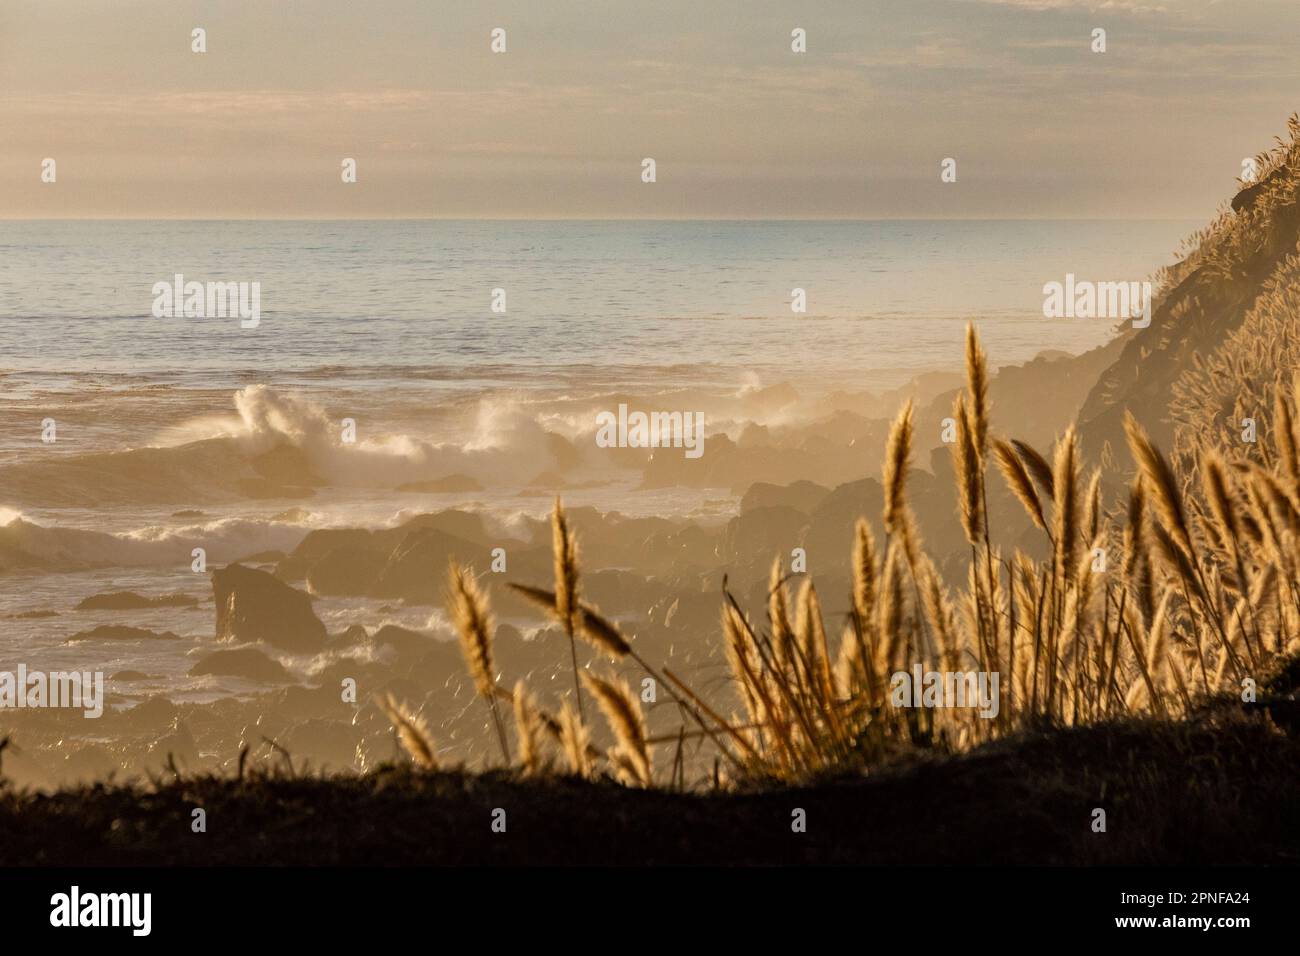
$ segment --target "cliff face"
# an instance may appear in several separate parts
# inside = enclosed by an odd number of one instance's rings
[[[1293,288],[1299,270],[1290,257],[1297,252],[1300,236],[1300,121],[1294,115],[1289,122],[1291,139],[1258,158],[1261,171],[1255,182],[1240,191],[1209,228],[1189,240],[1189,255],[1163,273],[1150,327],[1125,332],[1121,352],[1090,392],[1080,414],[1080,429],[1087,453],[1098,460],[1123,462],[1123,412],[1130,409],[1160,445],[1190,459],[1199,441],[1239,441],[1241,417],[1262,419],[1271,413],[1273,389],[1283,373],[1282,358],[1294,367],[1290,327],[1299,313]]]

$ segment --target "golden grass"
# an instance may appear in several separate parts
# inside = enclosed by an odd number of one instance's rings
[[[633,637],[580,599],[577,543],[558,500],[552,524],[556,590],[510,585],[561,624],[571,642],[580,636],[615,660],[636,664],[666,692],[687,723],[666,739],[678,743],[668,785],[684,780],[681,748],[687,737],[707,743],[727,766],[726,780],[795,780],[867,767],[891,753],[919,746],[960,749],[1028,727],[1074,725],[1137,714],[1178,719],[1209,695],[1239,694],[1247,678],[1261,685],[1284,657],[1300,651],[1300,464],[1296,460],[1296,393],[1282,395],[1284,430],[1266,464],[1213,452],[1202,457],[1200,493],[1193,497],[1180,473],[1131,416],[1125,426],[1136,472],[1125,507],[1109,510],[1098,471],[1083,485],[1080,443],[1072,426],[1058,439],[1049,459],[1023,442],[990,436],[984,354],[972,327],[967,338],[968,386],[957,404],[956,495],[971,554],[963,586],[951,590],[921,546],[906,494],[913,433],[911,405],[903,407],[891,430],[884,465],[883,552],[864,517],[855,523],[848,618],[832,641],[815,584],[806,579],[792,602],[779,562],[774,563],[762,625],[753,622],[725,589],[721,599],[721,631],[735,693],[734,703],[712,704],[673,672],[644,661]],[[512,701],[520,765],[525,773],[545,772],[542,737],[556,739],[569,772],[585,777],[608,776],[634,786],[654,786],[652,743],[639,702],[624,680],[581,674],[612,730],[616,745],[603,755],[593,747],[577,690],[554,718],[537,709],[522,681],[507,692],[491,677],[491,607],[467,571],[452,567],[451,609],[477,689],[494,707],[497,696]],[[891,703],[891,677],[918,664],[927,669],[988,671],[1001,677],[1000,712],[995,720],[982,719],[974,708],[899,708]],[[1038,562],[1017,549],[1006,555],[992,542],[987,515],[987,456],[990,448],[1007,485],[1050,545],[1049,558]],[[414,760],[436,767],[427,727],[389,700],[384,704]],[[737,704],[744,712],[723,718]]]
[[[520,680],[516,684],[512,694],[512,701],[519,752],[519,763],[526,775],[535,775],[541,773],[545,767],[541,741],[544,725],[537,711],[536,705],[524,681]]]
[[[460,644],[478,693],[488,704],[496,730],[504,761],[508,765],[511,761],[504,728],[496,702],[496,683],[492,651],[492,640],[496,625],[487,599],[469,572],[452,561],[449,570],[450,598],[450,614],[460,639]]]
[[[1216,321],[1248,305],[1244,316],[1212,352],[1206,349],[1184,368],[1173,385],[1169,414],[1176,427],[1173,454],[1189,479],[1195,475],[1197,454],[1205,447],[1241,450],[1242,419],[1251,418],[1258,424],[1261,452],[1268,442],[1284,462],[1296,460],[1293,424],[1277,400],[1292,390],[1292,374],[1300,362],[1300,343],[1295,334],[1295,322],[1300,313],[1300,247],[1295,246],[1295,209],[1300,197],[1300,115],[1288,119],[1289,139],[1278,139],[1274,148],[1256,157],[1261,169],[1253,186],[1261,190],[1250,208],[1235,213],[1225,208],[1213,224],[1185,241],[1190,251],[1183,263],[1168,271],[1164,284],[1171,287],[1201,268],[1214,283],[1215,301],[1205,301],[1198,294],[1178,303],[1178,317],[1193,327]]]
[[[615,734],[618,744],[609,754],[610,762],[617,768],[619,778],[629,784],[645,787],[652,785],[650,752],[645,722],[639,704],[625,681],[620,679],[607,680],[585,671],[583,677]]]
[[[430,770],[437,770],[439,765],[435,755],[432,736],[423,718],[403,704],[399,702],[390,694],[378,700],[379,705],[395,728],[399,740],[417,766]]]

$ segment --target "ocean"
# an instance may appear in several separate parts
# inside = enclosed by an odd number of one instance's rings
[[[1044,319],[1042,286],[1071,274],[1100,281],[1140,281],[1168,262],[1193,223],[1089,221],[686,222],[466,221],[24,221],[0,223],[0,554],[20,553],[37,564],[0,572],[0,649],[34,667],[94,666],[142,671],[130,692],[202,699],[249,690],[238,679],[187,676],[193,657],[212,642],[211,590],[189,568],[191,548],[202,545],[214,565],[268,551],[289,551],[311,528],[389,527],[423,511],[468,505],[493,510],[501,521],[547,511],[555,434],[573,441],[566,501],[629,513],[724,521],[736,504],[735,488],[644,486],[639,475],[593,453],[592,412],[640,396],[659,407],[708,410],[710,426],[736,437],[750,424],[787,429],[824,419],[840,406],[818,396],[888,390],[928,370],[961,368],[965,323],[975,318],[994,365],[1025,362],[1046,349],[1079,354],[1113,335],[1113,321]],[[244,329],[238,317],[155,317],[153,288],[179,274],[188,281],[259,283],[260,324]],[[234,491],[257,455],[291,445],[327,483],[303,501]],[[333,633],[354,622],[427,627],[439,617],[427,607],[374,608],[355,600],[323,599],[316,609]],[[189,593],[203,606],[93,615],[72,610],[81,598],[111,589]],[[182,640],[103,645],[62,643],[78,629],[115,621],[181,635]],[[480,488],[471,494],[395,490],[452,475],[469,476]],[[343,419],[356,422],[356,446],[338,443]],[[790,309],[795,288],[805,290],[806,313]],[[493,311],[494,290],[504,290],[504,310]]]
[[[323,371],[382,385],[387,374],[416,372],[448,382],[553,382],[572,368],[657,377],[667,368],[702,374],[787,374],[791,368],[870,376],[887,388],[919,369],[951,362],[966,319],[980,317],[989,349],[1003,361],[1022,362],[1046,347],[1075,352],[1100,344],[1111,332],[1106,322],[1044,320],[1042,285],[1071,273],[1103,280],[1140,280],[1168,261],[1194,223],[1091,221],[722,221],[418,221],[0,221],[0,368],[56,382],[64,374],[132,375],[204,384],[244,372],[283,376]],[[254,331],[222,319],[154,319],[152,286],[179,273],[188,280],[260,282],[262,322]],[[791,313],[794,288],[806,290],[806,314]],[[492,289],[505,289],[505,313],[491,311]]]

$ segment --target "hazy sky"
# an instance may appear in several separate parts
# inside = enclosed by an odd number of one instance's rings
[[[1206,218],[1232,190],[1243,158],[1265,148],[1300,104],[1300,0],[805,0],[474,0],[0,0],[0,217],[1058,217]],[[939,182],[942,158],[958,159],[958,183]],[[359,161],[359,183],[340,182],[343,157]],[[189,52],[192,28],[206,28],[208,53]],[[489,51],[491,29],[507,30],[508,53]],[[658,162],[658,183],[640,182],[641,159]],[[57,159],[57,184],[39,181],[44,157]],[[1107,29],[1107,53],[1090,52],[1092,28]],[[807,30],[808,53],[791,53],[790,31]]]

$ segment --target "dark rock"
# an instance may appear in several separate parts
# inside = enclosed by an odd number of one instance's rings
[[[444,685],[449,677],[468,677],[467,666],[456,642],[431,640],[423,647],[422,651],[410,667],[406,676],[415,681],[424,689],[431,689]],[[496,665],[501,666],[499,659]]]
[[[305,695],[298,693],[308,688],[293,687],[285,688],[282,706],[301,708],[290,712],[297,717],[318,715],[331,713],[336,706],[344,706],[342,699],[343,681],[348,678],[356,682],[358,704],[369,700],[375,688],[393,677],[393,669],[383,663],[362,661],[352,658],[345,658],[330,663],[312,678],[320,685],[311,689],[311,694]]]
[[[583,600],[595,606],[607,614],[619,614],[631,612],[645,613],[649,607],[661,594],[660,589],[650,584],[642,575],[622,570],[602,570],[585,575],[581,583]]]
[[[764,482],[757,482],[750,486],[742,498],[740,504],[740,510],[742,514],[764,507],[789,507],[810,515],[830,494],[832,490],[810,481],[802,480],[784,486],[780,486]]]
[[[238,648],[217,651],[204,657],[190,669],[189,674],[193,676],[213,675],[237,677],[255,681],[271,683],[288,683],[293,679],[282,665],[255,648]]]
[[[737,442],[738,447],[742,449],[768,447],[773,444],[770,429],[765,425],[761,425],[754,422],[748,422],[744,427]]]
[[[331,552],[349,549],[382,548],[372,532],[364,529],[323,529],[309,532],[276,569],[276,576],[286,581],[302,580],[313,566]]]
[[[412,532],[420,530],[437,530],[458,538],[480,544],[488,543],[489,537],[482,515],[476,512],[457,509],[447,509],[436,513],[417,516],[404,523],[397,528],[375,533],[378,537],[383,537],[389,549],[402,542]]]
[[[656,572],[680,572],[687,569],[701,569],[715,565],[718,533],[706,530],[693,523],[669,533],[658,533],[650,536],[639,546],[643,557],[641,564],[648,570]]]
[[[792,549],[800,544],[803,530],[809,523],[809,515],[790,507],[778,506],[756,508],[740,515],[728,522],[719,547],[720,557],[728,563],[758,559],[769,563],[776,554],[788,559]]]
[[[378,646],[391,646],[400,657],[408,657],[417,655],[429,649],[430,645],[438,642],[429,635],[387,623],[374,633],[372,640]]]
[[[301,448],[285,443],[277,446],[253,459],[251,463],[255,472],[268,482],[285,486],[318,487],[325,485],[325,481],[314,474],[306,452]]]
[[[684,638],[715,634],[719,628],[723,598],[719,592],[680,592],[660,599],[649,611],[648,620],[659,628]]]
[[[547,450],[559,470],[564,471],[571,470],[580,464],[581,456],[571,441],[563,436],[553,432],[547,432],[545,436]]]
[[[147,629],[121,625],[100,625],[90,630],[78,632],[67,639],[65,643],[72,643],[94,640],[125,641],[146,640],[177,640],[179,636],[170,631],[159,633]]]
[[[242,557],[233,563],[262,566],[267,565],[273,566],[284,560],[286,556],[282,551],[273,549],[253,553]]]
[[[378,598],[398,598],[415,603],[440,603],[446,588],[446,569],[452,558],[463,564],[477,565],[481,569],[487,566],[489,553],[484,547],[438,530],[425,529],[411,532],[392,552],[370,591],[371,596]]]
[[[372,587],[384,565],[385,555],[380,551],[369,548],[340,547],[329,552],[307,571],[306,582],[309,592],[322,595],[363,595]]]
[[[190,595],[182,594],[166,594],[155,597],[147,597],[131,591],[104,592],[85,598],[76,606],[76,610],[133,610],[153,608],[196,606],[200,600]]]
[[[325,649],[332,650],[342,649],[364,645],[370,641],[370,634],[363,625],[354,624],[338,634],[330,636]]]
[[[213,572],[212,577],[216,611],[216,637],[220,640],[233,640],[241,643],[259,641],[293,652],[312,652],[320,649],[326,641],[326,630],[313,611],[310,596],[291,587],[269,573],[234,564]]]
[[[156,728],[167,725],[176,718],[178,711],[177,706],[164,696],[153,696],[122,713],[120,719],[137,729]]]
[[[855,533],[854,529],[858,518],[866,518],[871,523],[878,547],[883,547],[883,529],[880,518],[883,506],[883,489],[876,479],[868,478],[836,486],[814,510],[803,544],[808,554],[810,568],[819,577],[827,567],[849,564]]]

